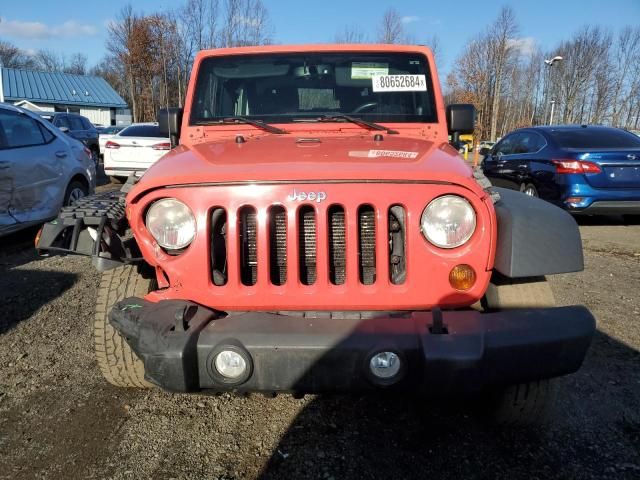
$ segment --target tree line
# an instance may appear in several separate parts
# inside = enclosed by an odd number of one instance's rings
[[[448,102],[472,102],[478,110],[476,135],[480,139],[496,139],[516,128],[550,123],[552,108],[554,112],[553,124],[602,124],[631,129],[640,129],[640,26],[627,26],[614,33],[599,26],[584,26],[549,50],[541,51],[529,40],[518,37],[519,29],[517,20],[511,7],[503,7],[494,22],[483,32],[470,41],[456,60],[455,65],[446,80]],[[551,59],[558,56],[563,58],[550,64]]]

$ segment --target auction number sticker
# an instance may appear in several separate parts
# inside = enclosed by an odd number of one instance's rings
[[[406,74],[404,75],[377,75],[372,77],[372,88],[373,92],[391,92],[414,91],[427,91],[426,78],[424,74]]]
[[[351,74],[351,78],[354,79],[367,80],[372,78],[377,75],[387,75],[389,70],[388,63],[366,62],[352,62]]]

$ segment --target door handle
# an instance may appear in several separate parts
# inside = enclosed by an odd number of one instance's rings
[[[0,170],[5,169],[6,169],[10,168],[10,164],[11,163],[7,162],[0,161]]]
[[[56,157],[60,158],[64,158],[67,157],[67,152],[63,151],[59,151],[55,152]]]

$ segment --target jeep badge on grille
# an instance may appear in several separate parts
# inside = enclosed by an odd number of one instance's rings
[[[305,191],[297,192],[295,189],[288,195],[287,200],[292,201],[303,201],[307,200],[310,201],[314,201],[320,203],[327,198],[327,194],[323,191],[315,192],[303,192]]]

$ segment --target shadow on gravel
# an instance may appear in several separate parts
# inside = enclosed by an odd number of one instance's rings
[[[292,422],[261,472],[260,479],[301,478],[340,479],[382,478],[395,479],[460,478],[488,479],[501,478],[601,478],[613,475],[617,478],[636,478],[640,471],[640,384],[637,380],[640,352],[598,331],[584,365],[576,374],[559,379],[558,397],[549,424],[522,428],[501,428],[484,421],[474,410],[473,400],[422,400],[414,396],[318,396]]]
[[[75,274],[62,272],[41,270],[26,270],[18,269],[6,270],[0,269],[0,305],[2,305],[2,313],[0,317],[0,335],[14,327],[20,322],[29,318],[40,308],[73,286],[79,276]]]
[[[573,217],[580,226],[605,226],[609,225],[630,226],[640,225],[640,215],[605,215],[595,216],[577,215]]]

